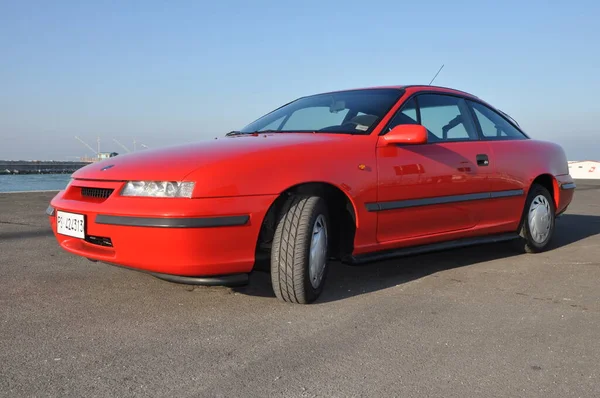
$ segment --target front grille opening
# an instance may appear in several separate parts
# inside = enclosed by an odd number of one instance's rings
[[[81,190],[81,194],[83,197],[87,197],[105,199],[109,197],[111,195],[114,190],[112,189],[104,188],[100,188],[82,187]]]
[[[89,243],[105,247],[113,247],[113,245],[111,239],[107,237],[100,237],[88,235],[87,237],[86,235],[85,241],[89,242]]]

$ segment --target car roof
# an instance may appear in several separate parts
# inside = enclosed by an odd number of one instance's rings
[[[390,85],[388,86],[378,86],[357,88],[351,89],[337,90],[329,92],[323,94],[352,91],[369,90],[391,89],[395,89],[402,90],[411,89],[415,91],[436,91],[448,93],[452,93],[470,97],[475,98],[479,98],[474,95],[467,92],[451,88],[441,86],[423,85]]]

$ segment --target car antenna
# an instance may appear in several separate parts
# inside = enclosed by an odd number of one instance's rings
[[[442,69],[443,69],[444,65],[443,63],[442,65],[437,72],[430,82],[429,85],[431,85]]]

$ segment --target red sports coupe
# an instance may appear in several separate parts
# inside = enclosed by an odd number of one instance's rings
[[[195,144],[123,155],[91,164],[74,173],[71,183],[52,200],[47,212],[59,245],[68,252],[95,260],[147,271],[161,278],[181,283],[233,285],[247,283],[249,273],[260,264],[269,263],[274,295],[287,302],[310,303],[321,294],[331,259],[352,264],[481,243],[515,239],[526,252],[538,252],[547,248],[554,232],[556,216],[565,211],[573,197],[575,185],[568,171],[567,159],[561,146],[529,138],[512,118],[471,94],[452,89],[420,85],[361,89],[326,93],[300,98],[277,109],[241,129],[214,140]]]

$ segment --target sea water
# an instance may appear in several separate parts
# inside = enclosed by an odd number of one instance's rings
[[[0,175],[0,192],[38,191],[58,191],[64,189],[70,180],[70,174],[26,174],[20,175]]]

